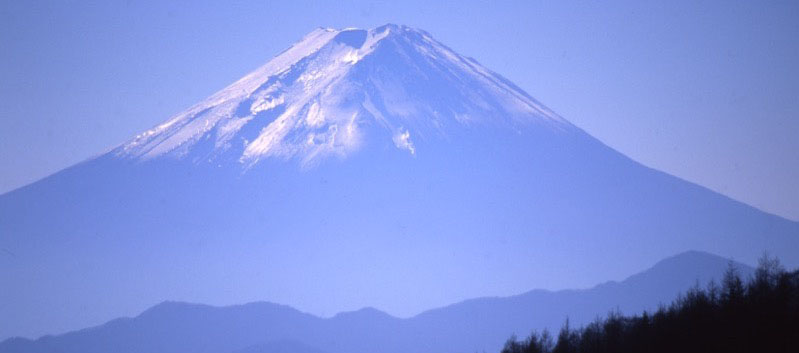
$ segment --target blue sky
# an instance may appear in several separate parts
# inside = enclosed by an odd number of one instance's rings
[[[111,148],[215,92],[260,65],[316,27],[374,27],[389,22],[425,29],[440,41],[509,78],[552,109],[606,143],[644,164],[695,182],[765,210],[795,220],[799,219],[799,120],[796,115],[799,108],[799,4],[794,1],[590,1],[434,2],[428,1],[232,2],[147,2],[131,1],[73,2],[9,1],[0,4],[0,137],[0,192],[8,191]]]

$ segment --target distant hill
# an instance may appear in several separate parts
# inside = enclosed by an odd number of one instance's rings
[[[511,333],[524,336],[536,329],[549,328],[556,331],[567,317],[573,325],[582,325],[613,310],[634,314],[670,301],[693,286],[720,278],[731,261],[714,255],[700,252],[688,252],[662,260],[649,269],[619,282],[608,282],[590,289],[557,291],[534,290],[517,296],[475,299],[428,311],[408,319],[396,318],[372,308],[339,314],[331,318],[319,318],[285,306],[262,302],[228,307],[221,307],[173,302],[166,302],[151,308],[134,318],[117,319],[100,326],[56,336],[48,336],[35,340],[15,338],[0,343],[0,353],[91,353],[96,352],[139,353],[152,352],[175,353],[181,352],[204,353],[305,353],[430,352],[497,352]],[[751,276],[753,269],[742,264],[734,264],[744,276]]]

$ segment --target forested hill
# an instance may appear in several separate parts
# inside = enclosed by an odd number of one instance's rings
[[[711,284],[704,289],[696,287],[683,295],[667,307],[662,307],[653,313],[646,312],[636,316],[625,316],[613,313],[586,326],[578,329],[570,328],[568,320],[555,338],[547,332],[535,333],[520,341],[513,337],[506,343],[501,353],[584,353],[609,352],[799,352],[799,270],[786,271],[777,260],[764,257],[752,278],[743,280],[733,266],[727,271],[721,284]]]

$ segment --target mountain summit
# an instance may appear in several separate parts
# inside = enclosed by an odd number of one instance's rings
[[[459,55],[435,40],[426,32],[404,26],[387,25],[370,30],[354,29],[335,30],[324,28],[317,29],[258,69],[223,90],[156,127],[137,136],[113,152],[119,156],[145,160],[160,157],[170,157],[198,162],[235,162],[250,166],[265,158],[274,157],[297,160],[304,166],[330,156],[345,156],[358,150],[365,139],[385,139],[411,154],[416,154],[415,140],[447,135],[447,131],[481,123],[520,128],[533,123],[550,124],[552,129],[568,129],[572,126],[511,83],[473,60]]]
[[[117,316],[130,315],[167,299],[221,305],[263,300],[283,303],[322,317],[371,305],[400,318],[466,298],[516,294],[531,288],[581,288],[602,280],[624,278],[630,271],[675,253],[697,249],[751,264],[766,250],[789,266],[799,266],[799,224],[752,208],[702,187],[638,164],[556,115],[506,79],[441,44],[424,31],[389,24],[372,30],[315,30],[262,67],[214,95],[113,150],[0,197],[0,318],[0,338],[16,335],[33,336],[95,325]]]

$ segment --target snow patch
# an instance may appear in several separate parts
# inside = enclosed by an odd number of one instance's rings
[[[308,110],[305,121],[308,126],[313,127],[317,127],[321,126],[324,122],[324,116],[320,108],[318,103],[313,103]]]
[[[274,98],[270,96],[264,96],[266,97],[261,97],[256,100],[251,107],[250,110],[252,114],[256,114],[262,111],[266,111],[286,102],[284,96],[279,96],[281,97]]]
[[[410,133],[407,129],[403,131],[401,130],[394,134],[393,139],[395,146],[400,149],[405,149],[409,151],[411,155],[415,155],[415,148],[410,138]]]

